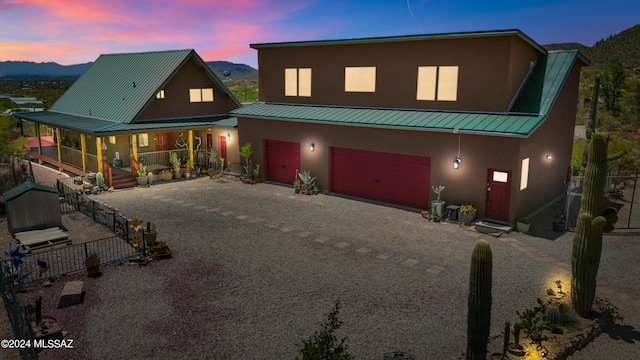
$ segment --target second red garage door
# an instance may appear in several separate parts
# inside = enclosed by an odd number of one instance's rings
[[[331,161],[332,179],[332,192],[384,202],[417,208],[429,208],[430,184],[430,158],[417,156],[342,148],[332,148]]]

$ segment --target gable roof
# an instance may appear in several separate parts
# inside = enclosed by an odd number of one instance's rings
[[[156,93],[167,83],[186,61],[192,58],[206,69],[205,73],[222,89],[227,91],[224,85],[198,55],[193,49],[182,50],[113,54],[101,55],[96,61],[56,102],[49,110],[53,112],[121,123],[131,123],[153,98]],[[240,107],[239,102],[231,94],[231,99]]]
[[[263,103],[258,102],[232,111],[233,116],[275,120],[296,121],[342,125],[378,127],[412,130],[435,131],[452,131],[456,129],[461,132],[482,133],[493,135],[527,137],[545,120],[563,85],[576,59],[580,56],[578,50],[552,51],[542,58],[525,81],[510,111],[505,113],[466,112],[458,111],[440,111],[416,109],[388,109],[353,107]],[[515,111],[521,109],[527,111]]]
[[[5,201],[6,202],[18,197],[23,194],[29,191],[33,190],[42,191],[50,193],[59,194],[59,192],[55,188],[35,183],[27,181],[9,190],[5,191],[2,195]]]

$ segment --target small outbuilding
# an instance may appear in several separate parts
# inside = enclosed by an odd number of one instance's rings
[[[15,237],[17,233],[54,228],[64,229],[62,223],[60,206],[59,201],[59,193],[55,188],[30,182],[26,182],[7,191],[2,194],[5,202],[5,208],[7,219],[7,224],[9,232]]]

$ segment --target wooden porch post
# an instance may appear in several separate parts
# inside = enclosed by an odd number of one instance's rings
[[[59,163],[62,163],[61,158],[61,140],[62,142],[60,128],[56,127],[57,147],[57,159]],[[61,167],[60,166],[58,170],[61,172],[63,171],[63,168]]]
[[[189,155],[190,163],[195,165],[194,159],[193,146],[193,131],[191,128],[188,133],[189,149]],[[190,169],[187,169],[187,171],[190,171]]]
[[[38,141],[38,154],[41,155],[42,155],[42,149],[41,136],[40,132],[39,125],[38,123],[34,123],[35,127],[35,130]],[[43,163],[42,159],[38,159],[38,162],[41,166]]]
[[[83,171],[86,171],[86,142],[85,135],[84,133],[80,133],[81,146],[82,166]]]
[[[131,137],[132,155],[133,158],[137,160],[138,160],[138,153],[137,138],[137,134],[132,134]]]
[[[102,138],[98,136],[96,138],[97,155],[98,161],[98,172],[103,172],[103,164],[102,159],[103,161],[102,146]]]

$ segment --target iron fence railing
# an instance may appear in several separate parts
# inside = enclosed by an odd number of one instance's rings
[[[74,245],[67,245],[62,247],[41,251],[35,250],[22,259],[23,263],[18,267],[17,271],[23,274],[29,274],[23,278],[22,283],[26,284],[43,280],[52,277],[57,277],[81,272],[86,269],[84,262],[87,257],[91,254],[96,254],[100,260],[100,265],[106,265],[120,262],[126,259],[134,257],[139,254],[138,250],[132,246],[130,242],[116,236],[104,238]]]
[[[2,263],[0,270],[0,296],[2,296],[3,301],[13,333],[15,339],[30,340],[33,344],[33,339],[29,321],[16,295],[16,289],[14,285],[14,275],[11,263],[7,261]],[[18,349],[20,357],[25,360],[37,360],[38,357],[34,347],[26,347]]]

